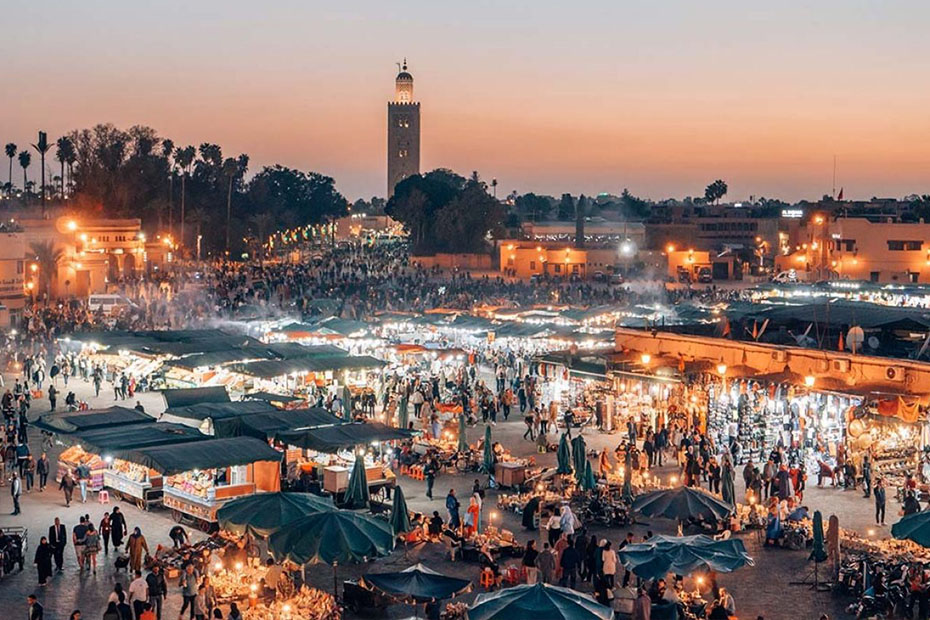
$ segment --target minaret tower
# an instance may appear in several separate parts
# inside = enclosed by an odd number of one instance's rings
[[[397,184],[405,178],[420,173],[420,103],[413,100],[413,77],[407,70],[406,58],[401,65],[395,81],[395,100],[388,103],[387,186],[387,198],[391,197]]]

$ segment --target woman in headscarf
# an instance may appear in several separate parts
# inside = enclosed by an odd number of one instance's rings
[[[147,555],[149,552],[147,542],[139,527],[135,527],[127,542],[127,548],[129,552],[130,562],[130,567],[132,571],[142,570],[143,550]]]
[[[598,469],[600,477],[606,478],[608,474],[611,470],[611,465],[607,448],[605,447],[601,452],[599,458],[599,462]]]
[[[561,508],[560,523],[561,533],[567,537],[573,536],[575,532],[575,517],[568,504],[563,504]]]
[[[477,525],[480,514],[480,509],[474,496],[472,496],[468,507],[466,511],[465,524],[465,534],[466,538],[477,532]]]

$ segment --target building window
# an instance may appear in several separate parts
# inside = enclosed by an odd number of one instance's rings
[[[878,271],[874,271],[870,272],[870,281],[873,282],[878,282],[879,280],[880,272]]]
[[[836,242],[837,250],[841,251],[850,252],[854,252],[856,249],[856,239],[837,239]]]
[[[534,261],[530,261],[530,270],[536,270],[536,262]]]
[[[922,241],[904,240],[887,240],[888,251],[920,251],[922,246]]]
[[[919,281],[919,272],[908,272],[909,280],[912,283],[918,283]]]
[[[21,275],[24,271],[24,261],[17,261],[16,273]]]
[[[557,273],[561,273],[561,265],[559,264],[555,264],[554,267],[554,272]]]
[[[507,262],[508,266],[512,267],[513,266],[515,261],[514,258],[510,257]]]

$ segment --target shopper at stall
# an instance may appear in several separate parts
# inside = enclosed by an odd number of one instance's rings
[[[566,543],[566,547],[562,551],[560,555],[559,566],[561,570],[561,576],[559,584],[562,587],[568,587],[575,589],[577,581],[577,571],[582,559],[574,546],[572,537],[563,537]]]
[[[526,572],[527,580],[527,584],[531,585],[537,583],[538,575],[537,561],[539,553],[536,549],[536,539],[531,539],[527,541],[521,564]]]

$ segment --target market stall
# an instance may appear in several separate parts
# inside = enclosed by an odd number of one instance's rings
[[[117,452],[114,456],[149,468],[163,475],[163,504],[171,509],[175,519],[179,521],[186,517],[203,526],[215,522],[217,509],[228,500],[259,492],[280,490],[280,462],[283,455],[266,443],[252,437],[233,437],[231,438],[209,439],[197,442],[148,447]]]
[[[412,432],[373,422],[343,424],[275,433],[275,441],[292,448],[287,450],[288,470],[295,468],[305,490],[323,490],[337,496],[337,500],[347,490],[350,474],[356,458],[354,451],[358,446],[366,446],[364,457],[370,495],[386,497],[397,482],[394,473],[390,468],[392,450],[384,450],[384,444],[394,441],[410,439],[414,436]]]

